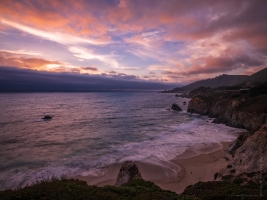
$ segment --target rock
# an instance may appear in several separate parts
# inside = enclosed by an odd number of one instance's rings
[[[183,110],[178,106],[178,105],[174,103],[171,108],[172,110],[181,111]]]
[[[225,119],[221,116],[219,116],[219,117],[214,119],[212,122],[213,123],[220,124],[224,123],[223,124],[225,123]]]
[[[267,171],[267,158],[266,160],[267,154],[267,124],[266,124],[262,126],[262,128],[252,135],[246,138],[242,145],[237,149],[235,151],[235,155],[230,162],[229,165],[232,165],[235,170],[235,172],[231,171],[229,173],[229,169],[225,168],[221,169],[219,173],[223,175],[227,175],[233,173],[237,175],[244,173],[253,173],[257,172],[266,173]],[[248,135],[244,134],[242,139],[244,140],[244,138]],[[240,138],[239,136],[239,140],[241,140]]]
[[[227,161],[229,161],[229,158],[225,156],[226,157],[222,157]]]
[[[232,109],[236,109],[240,107],[241,103],[241,102],[237,100],[233,100],[231,103],[231,107]]]
[[[219,174],[217,173],[215,173],[214,176],[214,180],[216,180]]]
[[[195,97],[190,100],[192,101],[189,101],[188,106],[187,112],[193,113],[197,113],[203,115],[208,115],[210,106],[209,105],[209,104],[205,102],[202,98],[198,97]]]
[[[117,181],[115,185],[117,187],[127,184],[130,180],[135,179],[142,179],[141,174],[136,164],[132,161],[125,161],[123,164],[117,177]]]
[[[262,125],[267,122],[267,114],[263,113],[253,113],[245,111],[240,110],[240,107],[242,107],[242,102],[237,100],[233,100],[224,98],[225,99],[220,100],[219,97],[216,100],[216,95],[212,94],[214,95],[199,96],[192,98],[189,102],[187,111],[191,113],[195,113],[203,115],[207,115],[210,117],[214,117],[213,123],[218,123],[218,124],[222,123],[232,127],[240,128],[244,128],[252,132],[259,130]],[[211,101],[212,97],[214,99]]]
[[[227,151],[229,151],[227,152],[233,155],[237,149],[241,147],[249,136],[249,133],[241,133],[236,140],[232,143],[230,145]]]
[[[42,118],[43,119],[52,119],[52,116],[47,115]]]

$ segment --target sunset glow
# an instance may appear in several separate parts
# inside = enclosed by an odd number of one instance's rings
[[[266,10],[267,4],[266,0],[223,1],[209,0],[195,1],[169,0],[165,1],[159,0],[148,1],[140,0],[72,0],[68,1],[50,0],[9,0],[0,2],[0,65],[54,72],[65,72],[114,77],[121,77],[130,76],[137,80],[144,80],[185,84],[194,81],[223,74],[251,74],[267,66],[267,14]]]

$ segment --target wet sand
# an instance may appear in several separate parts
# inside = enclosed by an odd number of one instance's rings
[[[161,161],[154,157],[148,158],[147,160],[135,162],[140,170],[142,178],[145,180],[151,181],[163,189],[173,191],[179,194],[183,192],[186,187],[201,181],[205,182],[214,180],[214,174],[227,165],[227,161],[224,157],[230,158],[230,155],[225,152],[225,149],[229,146],[230,142],[225,142],[225,143],[209,145],[205,144],[199,144],[187,150],[182,154],[170,161]],[[89,185],[106,186],[104,185],[114,185],[121,166],[119,164],[110,167],[102,171],[102,175],[94,176],[90,175],[86,176],[81,176],[74,177],[81,180],[85,180]]]

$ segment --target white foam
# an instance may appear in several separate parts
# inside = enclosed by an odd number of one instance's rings
[[[83,176],[95,176],[95,177],[104,175],[107,171],[106,169],[90,169],[90,170],[82,172],[80,175]]]

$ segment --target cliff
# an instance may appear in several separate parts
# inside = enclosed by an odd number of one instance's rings
[[[222,175],[239,175],[243,173],[261,173],[259,172],[267,173],[267,159],[265,159],[267,155],[267,82],[266,82],[255,87],[244,93],[238,90],[234,91],[216,90],[209,91],[208,93],[202,93],[192,98],[188,105],[188,112],[204,115],[215,118],[214,123],[222,123],[232,127],[244,128],[249,131],[249,133],[240,135],[235,142],[231,144],[228,150],[234,158],[230,159],[228,168],[222,169],[219,173]]]
[[[245,137],[242,145],[238,148],[233,151],[233,157],[230,161],[228,166],[232,166],[227,168],[220,170],[219,174],[224,175],[232,174],[236,175],[244,173],[255,173],[256,177],[254,177],[254,181],[259,182],[260,178],[262,182],[266,183],[267,176],[266,171],[267,173],[267,161],[266,157],[267,153],[267,122],[257,131],[249,137]],[[235,147],[236,143],[235,141],[229,148],[229,152]]]

